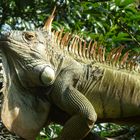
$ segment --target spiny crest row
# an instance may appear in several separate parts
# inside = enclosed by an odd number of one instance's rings
[[[124,46],[122,46],[112,49],[108,54],[106,51],[104,47],[98,46],[97,41],[95,41],[91,40],[89,43],[77,35],[73,35],[67,32],[68,33],[64,33],[62,28],[62,30],[60,31],[53,31],[54,38],[54,42],[58,44],[55,46],[59,46],[60,49],[69,53],[72,57],[80,59],[84,61],[89,60],[95,62],[106,63],[106,64],[114,66],[118,68],[122,68],[124,69],[140,71],[139,65],[138,65],[137,61],[136,61],[139,55],[133,55],[131,58],[129,57],[130,51],[125,52],[127,53],[122,54],[122,53]]]

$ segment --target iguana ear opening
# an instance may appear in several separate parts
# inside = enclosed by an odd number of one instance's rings
[[[54,18],[54,14],[56,10],[56,6],[55,6],[52,13],[49,17],[45,23],[44,27],[42,28],[45,30],[49,32],[50,34],[51,32],[52,22]]]

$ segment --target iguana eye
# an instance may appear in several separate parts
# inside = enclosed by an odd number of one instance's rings
[[[35,40],[36,36],[37,35],[33,32],[24,32],[23,34],[25,39],[29,41]]]

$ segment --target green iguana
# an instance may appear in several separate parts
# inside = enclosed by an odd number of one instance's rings
[[[96,42],[92,43],[92,40],[89,44],[77,35],[73,35],[69,33],[65,33],[62,31],[51,31],[51,24],[54,17],[52,14],[43,28],[35,31],[12,31],[2,36],[0,42],[0,48],[2,52],[2,57],[4,72],[4,86],[3,90],[4,98],[1,116],[3,122],[8,129],[9,130],[28,140],[34,140],[37,135],[43,126],[50,122],[49,118],[52,106],[55,106],[63,112],[68,114],[69,118],[64,125],[61,133],[57,140],[80,140],[86,137],[97,121],[102,122],[115,122],[135,124],[140,125],[140,80],[139,65],[134,60],[128,57],[129,51],[122,55],[122,51],[123,47],[118,48],[113,50],[107,54],[104,48],[98,46]],[[62,116],[53,116],[53,118],[63,117],[63,113]]]

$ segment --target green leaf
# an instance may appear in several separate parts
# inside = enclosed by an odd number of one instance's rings
[[[112,39],[114,42],[119,42],[117,43],[124,41],[131,41],[132,40],[127,33],[120,32],[117,36],[113,36]]]
[[[140,15],[134,15],[129,17],[131,18],[129,19],[134,20],[140,20]]]
[[[129,5],[130,4],[136,2],[133,0],[115,0],[116,5],[120,7],[125,7]]]

